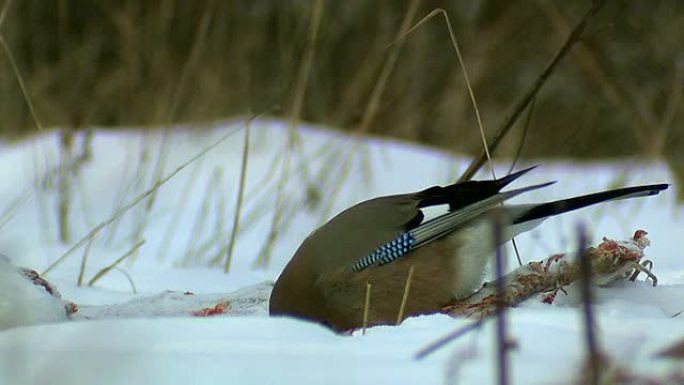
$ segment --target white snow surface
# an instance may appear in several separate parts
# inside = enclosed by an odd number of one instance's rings
[[[35,284],[21,273],[19,269],[11,264],[5,257],[0,256],[0,294],[0,330],[21,326],[54,322],[62,322],[67,320],[67,314],[65,308],[65,302],[57,296],[50,295],[44,287]]]
[[[59,178],[46,178],[46,170],[56,169],[60,159],[58,131],[16,143],[0,142],[0,253],[8,257],[14,267],[0,257],[0,338],[0,384],[301,384],[494,384],[496,377],[494,323],[488,323],[419,361],[414,355],[432,341],[471,322],[442,315],[414,317],[395,327],[382,326],[348,336],[338,335],[317,324],[289,318],[268,318],[267,301],[270,286],[305,236],[325,219],[356,202],[376,196],[413,191],[452,181],[466,168],[469,159],[413,144],[373,138],[355,140],[319,127],[299,127],[301,137],[282,205],[287,212],[268,268],[254,269],[254,261],[261,252],[273,217],[281,156],[287,143],[287,128],[279,121],[263,120],[253,123],[241,224],[229,274],[207,264],[228,242],[232,227],[244,138],[243,123],[227,122],[195,132],[187,128],[170,131],[164,174],[169,173],[226,133],[234,134],[160,187],[148,213],[145,200],[99,233],[91,245],[84,276],[86,282],[143,238],[147,242],[131,257],[90,287],[76,285],[85,246],[80,248],[45,277],[60,290],[63,298],[80,306],[69,322],[52,315],[56,307],[40,288],[19,279],[14,266],[23,266],[42,272],[97,225],[154,183],[156,162],[162,145],[163,132],[95,130],[92,158],[70,177],[69,242],[59,242],[57,220]],[[628,239],[637,228],[647,230],[652,244],[644,251],[660,281],[656,288],[645,282],[626,282],[595,290],[598,343],[614,362],[644,375],[655,376],[684,367],[684,363],[656,358],[656,352],[684,336],[684,315],[674,316],[684,309],[684,218],[674,199],[674,186],[658,196],[608,203],[551,219],[516,240],[523,259],[536,261],[554,253],[574,250],[577,224],[584,223],[596,244],[604,236],[617,240]],[[550,306],[533,299],[508,312],[509,335],[517,344],[511,355],[512,384],[567,384],[576,382],[585,352],[579,293],[573,285]],[[542,164],[514,186],[558,180],[557,184],[513,199],[521,203],[558,199],[623,185],[669,182],[671,178],[664,164],[633,160],[577,164],[570,162],[527,161],[516,169],[538,163]],[[359,147],[338,194],[333,193],[347,149]],[[194,317],[192,311],[212,307],[223,300],[232,306],[225,315]],[[306,178],[322,192],[323,205],[306,205]],[[507,172],[509,163],[497,163],[497,176]],[[491,173],[482,171],[477,178],[491,178]],[[306,159],[306,170],[299,166],[299,159]],[[330,211],[323,208],[336,196]]]

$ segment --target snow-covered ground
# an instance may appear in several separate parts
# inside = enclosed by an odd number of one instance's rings
[[[435,315],[408,319],[399,327],[373,327],[365,335],[339,336],[318,325],[292,319],[267,317],[268,281],[274,281],[302,239],[325,218],[358,201],[380,195],[411,191],[452,181],[467,165],[467,160],[438,151],[396,141],[363,139],[344,179],[339,176],[353,141],[338,133],[304,126],[285,190],[283,222],[267,269],[254,269],[254,262],[261,253],[272,221],[278,186],[279,162],[287,142],[287,129],[277,121],[253,122],[243,212],[229,275],[220,266],[208,267],[212,258],[224,256],[232,228],[244,138],[243,123],[225,124],[196,133],[176,129],[169,138],[164,174],[171,172],[225,134],[235,133],[160,187],[149,211],[144,200],[96,235],[90,249],[84,276],[85,283],[141,240],[146,240],[137,253],[89,287],[76,285],[85,247],[81,247],[44,277],[57,287],[63,298],[80,306],[72,321],[9,328],[0,332],[0,384],[202,384],[219,382],[234,384],[372,384],[494,383],[496,370],[493,323],[464,336],[422,360],[413,359],[417,351],[436,339],[470,321]],[[92,158],[69,176],[68,243],[58,242],[59,178],[45,177],[60,164],[59,136],[54,132],[18,143],[0,143],[0,252],[16,266],[26,266],[41,273],[96,226],[154,184],[163,132],[96,131],[92,145]],[[596,289],[599,344],[615,362],[646,375],[668,372],[684,363],[656,358],[654,353],[684,336],[684,315],[674,316],[684,308],[684,218],[674,202],[674,191],[668,190],[659,196],[605,204],[555,218],[516,240],[524,260],[537,260],[559,251],[573,251],[576,225],[581,221],[589,228],[595,245],[602,236],[625,240],[637,229],[647,229],[652,245],[645,250],[659,279],[658,288],[641,281]],[[509,312],[510,335],[518,345],[511,355],[513,384],[564,384],[577,379],[585,350],[577,289],[570,287],[567,296],[560,294],[553,306],[531,300]],[[515,198],[516,203],[556,199],[626,184],[669,182],[670,177],[664,164],[624,161],[577,165],[569,162],[544,162],[515,186],[558,180],[556,185]],[[39,306],[42,302],[19,290],[15,279],[0,280],[0,312],[13,306]],[[234,307],[221,316],[198,317],[196,311],[206,310],[227,297]],[[321,191],[320,200],[312,199],[307,183]],[[504,173],[509,165],[501,163],[496,175]],[[20,298],[19,304],[6,300]]]

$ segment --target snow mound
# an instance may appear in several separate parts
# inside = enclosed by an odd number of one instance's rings
[[[77,320],[89,319],[138,318],[188,316],[268,316],[268,302],[273,283],[265,282],[240,289],[231,293],[196,294],[190,292],[182,292],[166,291],[162,293],[150,296],[138,297],[122,304],[89,306],[81,306],[78,312],[73,318]]]
[[[70,309],[74,309],[72,304],[61,299],[59,292],[32,270],[16,267],[5,256],[0,256],[0,290],[3,294],[0,298],[0,330],[8,329],[13,327],[66,321],[69,317]]]

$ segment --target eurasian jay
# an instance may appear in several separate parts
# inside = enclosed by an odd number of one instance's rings
[[[458,183],[443,187],[436,186],[414,193],[381,197],[362,202],[343,211],[308,236],[299,247],[277,280],[270,297],[269,311],[271,315],[287,315],[322,323],[340,332],[361,327],[363,323],[367,284],[371,285],[370,301],[367,309],[368,325],[393,324],[397,321],[409,269],[414,268],[410,289],[404,308],[406,316],[440,312],[445,305],[469,296],[481,287],[486,266],[499,246],[494,242],[492,217],[495,212],[501,230],[500,245],[519,234],[532,229],[549,217],[605,201],[654,195],[667,188],[667,183],[622,188],[540,204],[502,205],[504,201],[522,193],[547,186],[553,182],[503,192],[499,191],[534,167],[495,180]],[[424,221],[423,207],[448,204],[449,212]]]

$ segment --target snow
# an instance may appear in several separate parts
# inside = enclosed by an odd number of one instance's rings
[[[21,271],[15,267],[4,257],[0,255],[0,293],[4,293],[0,299],[0,330],[14,327],[52,322],[62,322],[67,320],[67,315],[65,309],[65,303],[59,297],[48,294],[44,288],[35,284],[23,275]]]
[[[92,245],[85,272],[85,282],[143,238],[146,242],[135,255],[90,287],[76,285],[84,247],[74,253],[45,277],[60,290],[62,297],[80,306],[70,321],[64,321],[57,301],[19,274],[14,266],[24,266],[42,272],[95,226],[154,183],[155,166],[163,138],[162,131],[95,131],[92,159],[71,177],[70,241],[62,244],[57,238],[58,178],[46,179],[46,170],[56,169],[60,157],[58,132],[52,132],[17,143],[0,143],[0,243],[0,252],[12,262],[0,261],[0,384],[200,384],[220,382],[247,384],[344,384],[493,383],[496,375],[494,325],[490,322],[419,361],[414,355],[432,341],[472,321],[437,315],[410,318],[398,327],[377,327],[349,336],[339,336],[319,325],[289,318],[267,318],[268,290],[302,239],[322,221],[351,204],[374,196],[411,191],[451,181],[466,167],[469,160],[418,145],[372,138],[355,140],[319,127],[300,127],[302,153],[297,153],[283,206],[289,214],[273,250],[272,262],[265,270],[252,267],[262,248],[272,221],[279,171],[273,168],[285,149],[287,130],[280,121],[262,120],[253,124],[241,229],[228,275],[220,266],[207,267],[229,239],[237,191],[244,136],[241,123],[222,123],[199,132],[177,129],[169,136],[166,175],[225,134],[234,134],[158,189],[153,208],[147,213],[143,201],[97,235]],[[551,219],[516,241],[524,260],[538,260],[554,253],[574,250],[577,223],[582,220],[597,244],[603,236],[627,240],[636,229],[647,229],[652,245],[644,250],[660,282],[656,288],[645,282],[625,282],[595,290],[599,344],[616,363],[647,375],[657,375],[684,365],[654,357],[654,353],[684,336],[684,316],[674,316],[684,308],[684,221],[671,189],[655,197],[610,203]],[[532,299],[509,312],[509,333],[517,347],[511,354],[513,384],[564,384],[576,381],[585,354],[578,289],[572,285],[549,306]],[[514,198],[517,203],[552,200],[626,184],[662,183],[671,179],[665,165],[655,162],[623,160],[580,164],[545,161],[515,186],[558,180],[558,184]],[[359,147],[332,207],[305,205],[304,174],[321,192],[326,204],[331,200],[348,149]],[[192,313],[219,304],[230,304],[225,313],[204,317]],[[506,172],[510,164],[500,163],[496,175]],[[306,172],[297,165],[300,159],[308,159]],[[482,172],[478,178],[490,178],[489,172]]]

